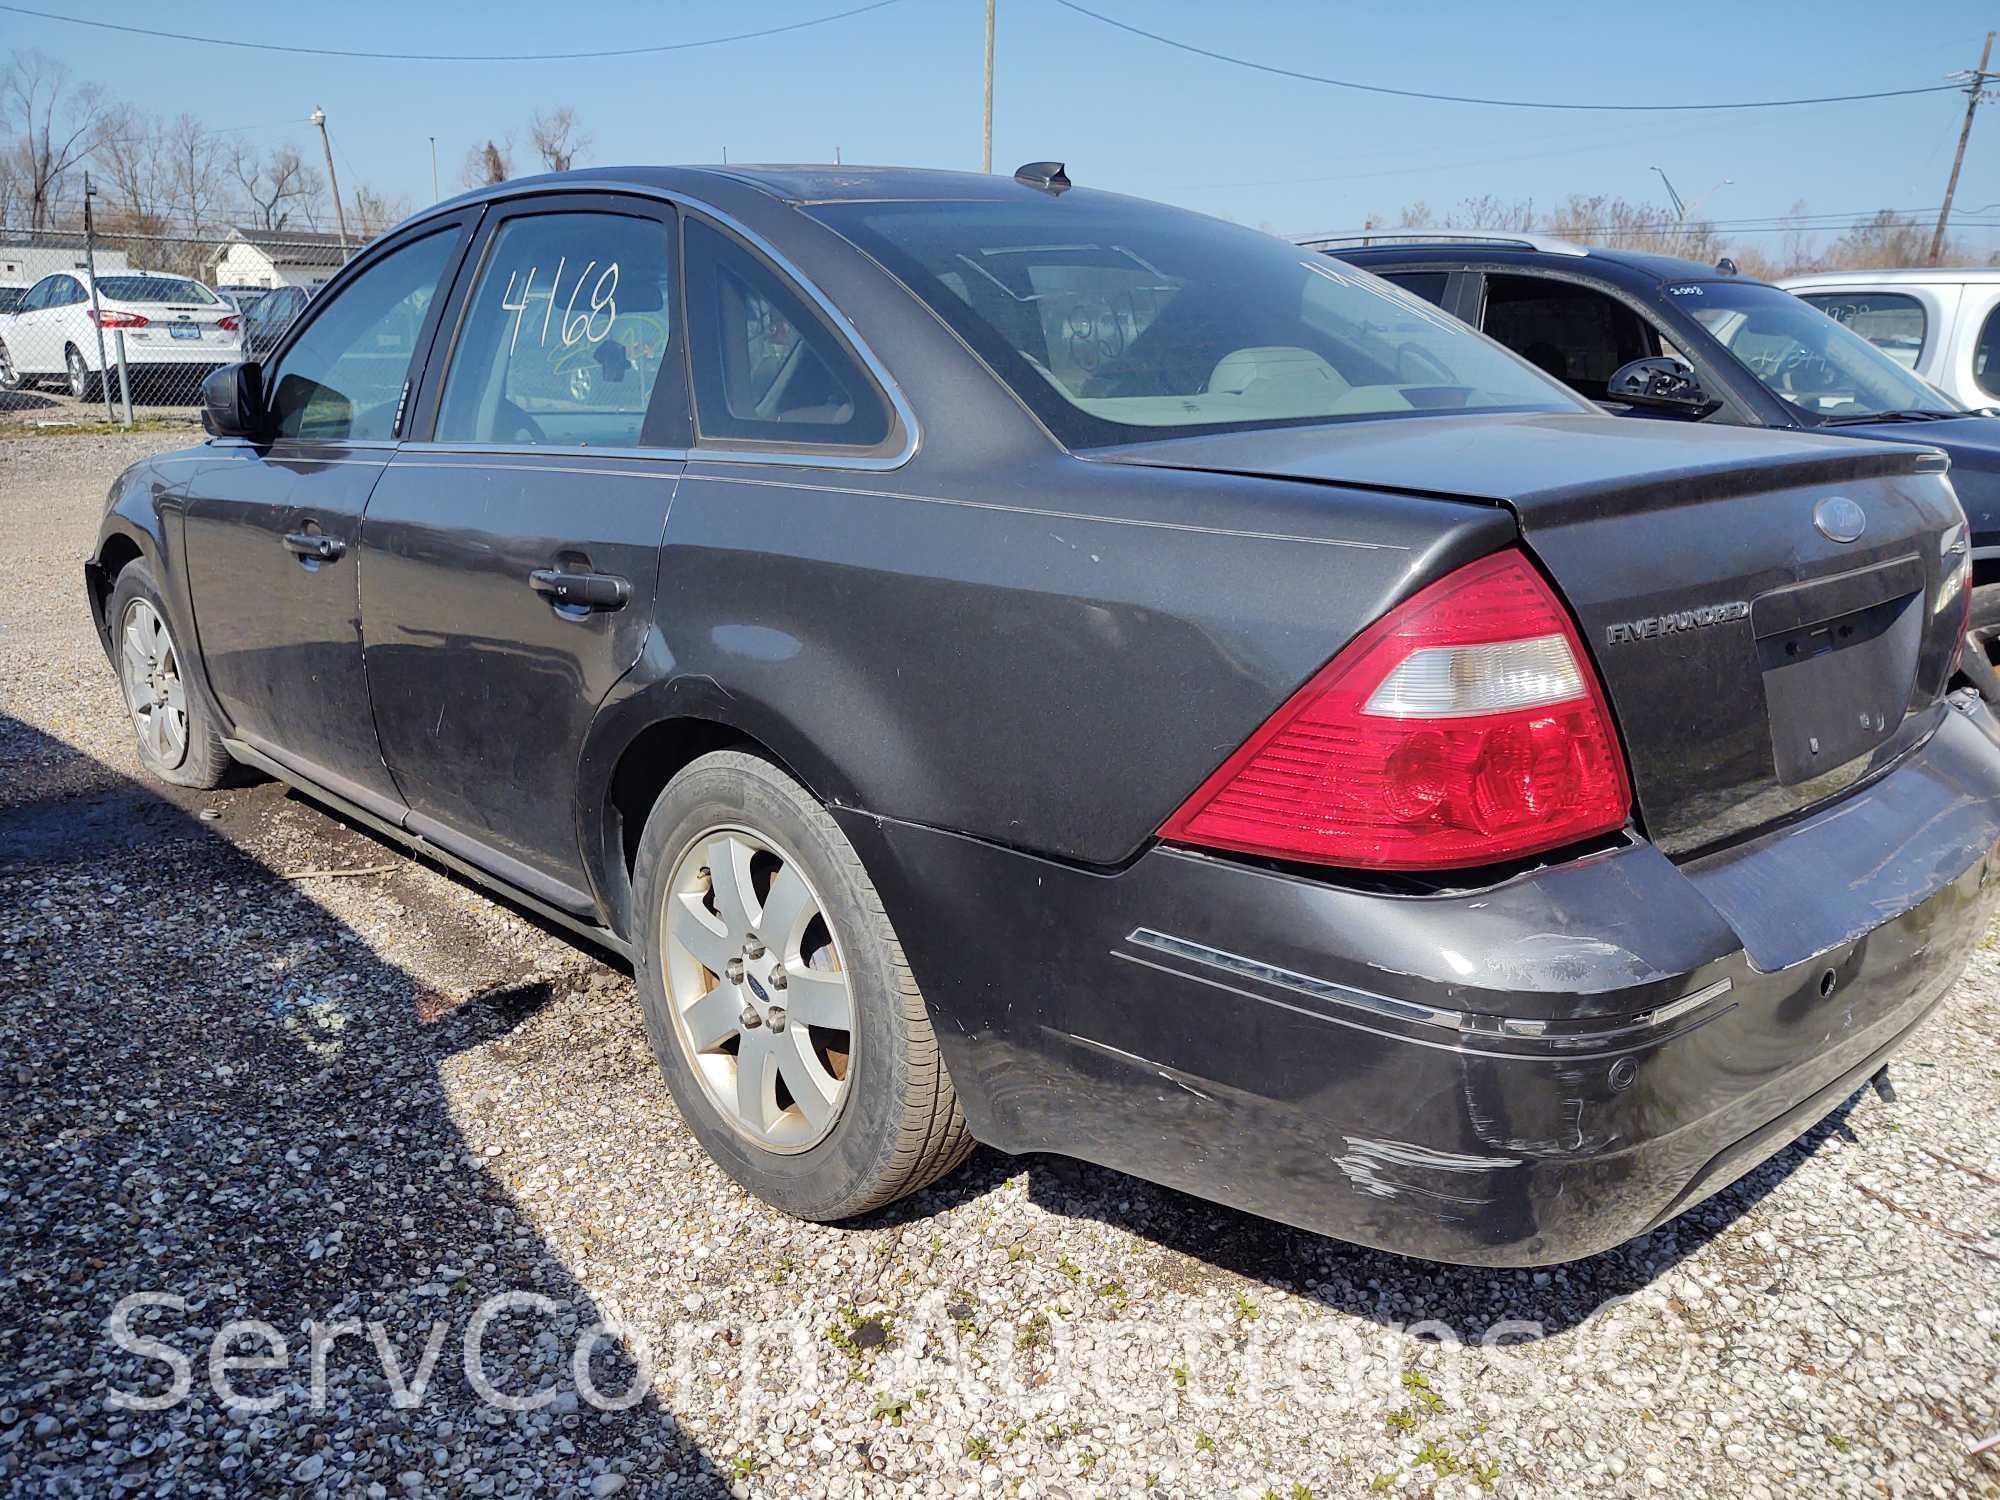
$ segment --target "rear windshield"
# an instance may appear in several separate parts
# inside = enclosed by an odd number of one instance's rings
[[[1077,194],[1038,202],[869,202],[820,205],[813,212],[891,269],[977,352],[1067,447],[1083,447],[1162,436],[1444,412],[1593,409],[1558,384],[1442,311],[1372,276],[1272,237],[1188,212],[1101,195]]]
[[[189,279],[152,275],[100,276],[97,284],[102,297],[118,301],[136,302],[181,303],[203,305],[216,304],[220,299],[203,284]]]

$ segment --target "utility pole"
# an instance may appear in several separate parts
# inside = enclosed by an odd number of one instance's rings
[[[324,110],[317,107],[308,119],[321,131],[323,150],[338,223],[343,263],[347,260],[350,252],[343,206],[338,186],[326,123],[326,116]]]
[[[1937,265],[1941,259],[1950,212],[1976,110],[1983,97],[1986,83],[2000,76],[1988,70],[1995,33],[1988,31],[1978,67],[1968,75],[1951,75],[1967,78],[1968,103],[1946,191],[1930,248],[1928,260],[1930,264]]]
[[[429,139],[430,144],[434,202],[438,201],[441,196],[439,191],[437,157],[436,138],[433,134]]]
[[[982,160],[982,171],[990,174],[992,170],[992,138],[996,0],[986,0],[983,137]]]
[[[94,222],[92,204],[96,191],[86,170],[84,177],[84,216],[86,267],[90,281],[91,303],[91,320],[94,326],[99,357],[99,387],[104,400],[107,424],[115,420],[113,408],[102,323],[102,314],[94,260]],[[87,377],[84,383],[87,391]]]

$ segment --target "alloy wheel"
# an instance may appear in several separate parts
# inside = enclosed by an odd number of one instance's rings
[[[75,399],[81,400],[86,397],[88,386],[88,372],[81,353],[72,346],[66,353],[66,365],[68,382],[70,393]]]
[[[140,742],[156,761],[170,769],[179,765],[186,752],[188,718],[185,686],[172,637],[155,606],[142,597],[129,602],[121,621],[121,676]]]
[[[9,350],[4,342],[0,342],[0,391],[11,391],[18,388],[20,381]]]
[[[809,1150],[830,1134],[847,1099],[855,1031],[854,999],[846,966],[823,904],[798,860],[768,836],[735,826],[710,829],[690,841],[674,865],[661,918],[665,986],[679,1046],[712,1105],[732,1128],[764,1150],[787,1154]]]

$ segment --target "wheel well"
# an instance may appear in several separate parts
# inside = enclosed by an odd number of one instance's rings
[[[605,837],[607,853],[617,850],[628,878],[635,864],[639,842],[650,811],[671,778],[697,757],[723,748],[740,748],[772,758],[764,747],[727,725],[708,720],[685,718],[659,722],[642,731],[623,752],[611,778]]]
[[[120,533],[113,533],[104,541],[97,558],[98,571],[94,579],[92,605],[101,628],[108,628],[108,605],[119,575],[129,564],[143,557],[143,550],[130,537]]]

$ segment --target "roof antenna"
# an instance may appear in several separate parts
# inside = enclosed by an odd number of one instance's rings
[[[1727,276],[1735,276],[1740,274],[1738,265],[1732,258],[1725,256],[1716,261],[1715,269],[1721,274]]]
[[[1053,196],[1058,196],[1072,186],[1071,180],[1066,176],[1064,163],[1052,161],[1030,162],[1018,168],[1014,176],[1015,180],[1027,186],[1048,192]]]

